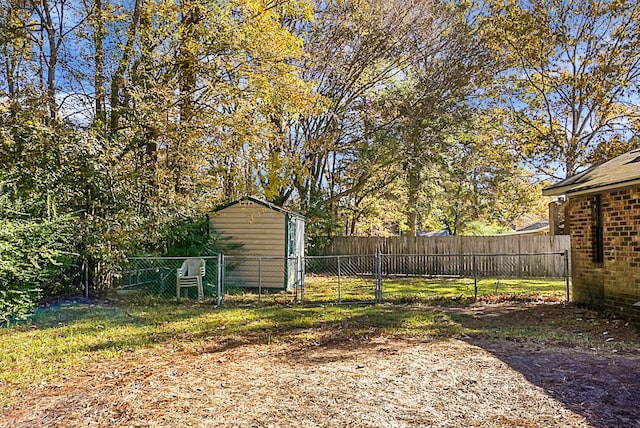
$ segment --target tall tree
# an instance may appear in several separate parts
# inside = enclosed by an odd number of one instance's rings
[[[419,225],[419,195],[426,172],[432,164],[438,163],[444,154],[457,148],[450,137],[459,133],[461,129],[472,127],[472,111],[478,103],[479,90],[493,77],[493,63],[480,33],[474,9],[462,5],[442,4],[428,26],[414,26],[412,42],[414,51],[419,52],[414,58],[401,85],[391,93],[396,108],[391,110],[396,116],[392,119],[394,129],[401,143],[403,175],[407,192],[407,204],[406,209],[408,234],[414,235]]]
[[[506,68],[499,81],[495,94],[500,96],[500,107],[504,110],[506,135],[514,141],[526,160],[531,162],[542,172],[560,179],[554,171],[559,165],[565,176],[574,174],[582,167],[588,164],[600,146],[616,145],[627,141],[634,136],[633,124],[638,120],[638,91],[640,80],[640,57],[637,52],[640,41],[640,6],[636,0],[609,1],[605,0],[582,1],[562,0],[519,0],[499,1],[489,1],[490,15],[486,21],[486,34],[497,52],[501,54]]]
[[[366,123],[364,113],[370,96],[400,76],[410,63],[408,48],[411,27],[417,23],[429,19],[434,6],[428,1],[413,0],[408,2],[369,0],[348,0],[323,3],[318,10],[315,23],[309,33],[305,49],[304,78],[316,85],[316,92],[324,97],[320,112],[290,122],[291,131],[287,136],[287,151],[298,156],[280,193],[285,195],[297,192],[305,209],[319,202],[332,204],[350,192],[360,189],[372,174],[372,169],[363,164],[357,176],[343,182],[342,177],[347,162],[358,158],[359,152],[367,152],[366,147],[373,139],[375,130]]]
[[[0,51],[0,60],[2,64],[0,71],[0,88],[3,98],[7,100],[12,111],[16,113],[20,103],[26,97],[28,92],[33,92],[33,87],[30,91],[29,85],[33,83],[31,79],[32,75],[30,64],[33,59],[33,40],[30,35],[33,30],[33,24],[30,24],[32,13],[32,9],[26,6],[23,2],[16,0],[0,3]]]
[[[429,132],[423,132],[428,117],[434,118],[431,122],[444,121],[440,115],[454,117],[471,85],[477,58],[481,53],[465,8],[436,0],[388,1],[371,0],[357,1],[323,2],[306,43],[305,79],[317,84],[316,92],[324,96],[321,111],[291,123],[286,146],[287,152],[298,156],[278,192],[282,200],[297,193],[303,210],[327,212],[326,219],[334,218],[345,200],[356,198],[366,189],[379,189],[378,177],[390,177],[398,171],[396,164],[400,161],[405,170],[414,171],[412,182],[418,181],[416,171],[424,167],[424,144],[417,143]],[[327,221],[327,234],[331,233],[331,222]]]

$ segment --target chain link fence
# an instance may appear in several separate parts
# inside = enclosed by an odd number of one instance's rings
[[[223,267],[222,278],[222,300],[233,303],[267,302],[284,303],[295,303],[301,300],[299,294],[304,276],[304,271],[302,266],[303,258],[299,257],[255,256],[225,256],[221,258]]]
[[[521,296],[559,296],[569,301],[569,277],[568,252],[558,253],[510,254],[420,254],[392,255],[388,254],[315,256],[292,258],[260,256],[223,255],[193,258],[177,257],[131,257],[123,268],[121,281],[115,292],[119,298],[157,300],[194,299],[211,301],[219,305],[224,301],[238,304],[260,302],[320,304],[329,303],[379,303],[384,301],[398,303],[448,298],[475,299],[498,295]]]
[[[380,277],[379,272],[379,258],[374,255],[346,255],[342,256],[305,256],[305,272],[304,281],[301,293],[301,300],[306,303],[324,303],[328,302],[347,303],[371,303],[379,300]]]
[[[232,303],[248,303],[258,301],[274,302],[299,301],[297,293],[303,276],[302,259],[264,256],[231,256],[219,255],[198,257],[130,257],[123,267],[121,279],[113,290],[117,299],[139,301],[189,299],[211,301],[218,305],[225,301]],[[190,263],[197,271],[189,273]]]
[[[396,302],[416,301],[447,298],[455,299],[470,298],[475,299],[502,296],[554,297],[570,300],[570,274],[568,252],[504,254],[417,254],[399,255],[381,254],[382,264],[381,275],[383,285],[382,294],[385,301]]]
[[[495,254],[408,254],[342,255],[305,257],[306,268],[302,299],[306,303],[332,302],[343,303],[368,303],[385,301],[398,303],[448,298],[455,299],[475,299],[496,296],[560,297],[569,300],[569,269],[567,252],[549,253]]]
[[[218,288],[219,282],[218,256],[205,256],[196,258],[178,257],[131,257],[127,259],[127,263],[123,267],[121,281],[114,291],[119,298],[135,300],[143,299],[148,300],[160,300],[175,299],[179,297],[195,299],[199,299],[200,287],[204,299],[217,299],[219,293]],[[181,284],[178,280],[181,274],[180,270],[184,268],[188,260],[202,260],[204,269],[199,282],[194,285]]]

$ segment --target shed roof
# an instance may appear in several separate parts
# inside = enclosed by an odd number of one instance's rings
[[[574,175],[542,190],[544,195],[555,196],[566,194],[581,194],[594,193],[601,190],[611,189],[640,184],[640,149],[636,149],[605,162],[594,166],[578,174]]]
[[[224,209],[239,203],[244,200],[248,200],[255,203],[266,207],[275,211],[287,214],[304,219],[306,219],[302,215],[294,212],[261,199],[251,196],[247,195],[239,199],[222,205],[215,208],[212,212],[218,212]]]

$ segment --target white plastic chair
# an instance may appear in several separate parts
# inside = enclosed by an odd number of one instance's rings
[[[204,300],[203,280],[205,273],[205,260],[200,258],[189,258],[184,261],[181,267],[177,269],[176,282],[176,294],[179,299],[181,296],[181,289],[184,288],[197,287],[199,300]]]

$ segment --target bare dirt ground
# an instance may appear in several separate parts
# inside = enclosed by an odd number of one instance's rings
[[[95,427],[151,427],[184,426],[239,427],[419,427],[640,427],[640,355],[636,352],[617,352],[490,338],[480,339],[467,337],[419,340],[376,336],[366,339],[312,345],[296,343],[242,343],[231,340],[193,351],[178,350],[167,345],[153,354],[133,352],[114,360],[94,364],[55,385],[43,385],[24,392],[11,407],[0,411],[0,427],[82,426]],[[491,311],[505,307],[494,306],[480,317],[492,317]]]

